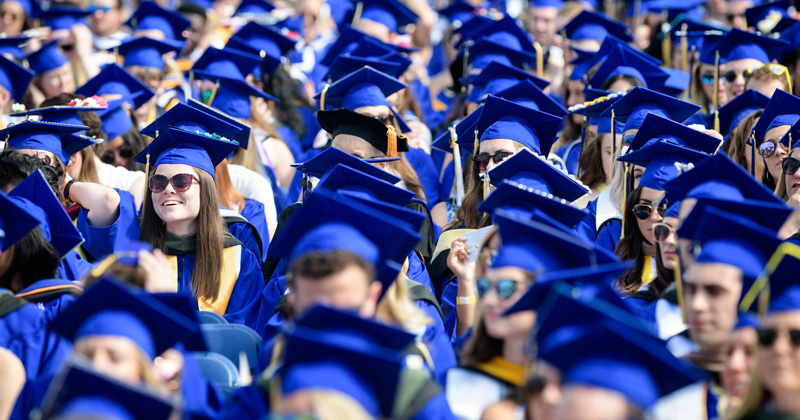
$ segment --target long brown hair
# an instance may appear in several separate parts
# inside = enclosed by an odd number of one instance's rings
[[[674,280],[674,271],[666,268],[664,265],[661,255],[661,247],[660,243],[656,241],[655,245],[656,261],[656,271],[657,277],[650,284],[647,291],[648,296],[653,300],[660,298],[663,292]]]
[[[389,165],[404,182],[406,189],[414,193],[416,199],[426,202],[426,200],[423,188],[416,173],[409,163],[404,152],[399,152],[398,155],[401,160],[390,162]]]
[[[722,150],[736,162],[750,173],[751,168],[747,166],[747,161],[745,156],[746,150],[746,142],[749,137],[756,120],[763,114],[763,110],[758,110],[741,121],[739,125],[731,130],[728,139],[723,145]],[[760,158],[761,156],[757,154],[754,158]]]
[[[625,235],[618,244],[615,250],[615,254],[622,260],[636,260],[636,265],[624,273],[620,278],[619,282],[625,292],[630,293],[636,292],[642,286],[642,276],[645,254],[644,249],[642,244],[645,239],[638,227],[637,219],[633,212],[633,206],[639,203],[641,195],[642,187],[638,186],[629,196],[623,213],[623,224]]]
[[[584,143],[585,150],[580,154],[579,165],[580,171],[579,180],[591,188],[595,188],[606,182],[607,178],[603,167],[602,154],[602,144],[603,136],[607,135],[610,136],[610,133],[594,134],[586,136]]]
[[[200,208],[198,218],[198,229],[196,243],[196,261],[192,273],[191,283],[193,292],[197,297],[215,301],[219,291],[222,265],[223,235],[224,229],[219,210],[219,201],[213,179],[210,174],[202,170],[196,170],[199,181],[200,193]],[[155,212],[151,193],[146,193],[141,222],[140,236],[141,240],[152,244],[154,248],[158,248],[165,252],[165,225]]]
[[[228,168],[227,159],[223,159],[217,166],[215,169],[215,185],[219,199],[219,204],[233,210],[237,210],[240,214],[242,212],[245,206],[245,198],[232,184]]]

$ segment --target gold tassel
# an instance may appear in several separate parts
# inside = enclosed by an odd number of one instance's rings
[[[663,33],[662,44],[662,58],[664,63],[664,67],[672,67],[672,47],[671,36],[669,31]],[[666,21],[666,19],[663,20]]]
[[[539,42],[533,42],[533,46],[536,53],[536,74],[538,78],[543,78],[543,53],[542,48]]]
[[[351,25],[355,28],[357,26],[360,20],[361,15],[363,11],[363,2],[357,2],[356,7]]]
[[[320,98],[320,110],[324,111],[325,109],[325,102],[327,91],[330,87],[330,83],[326,83],[321,93]]]
[[[681,27],[681,31],[683,32],[683,36],[681,38],[681,63],[682,71],[689,73],[688,47],[688,26],[685,22]]]
[[[112,254],[106,258],[95,266],[90,272],[91,276],[96,278],[100,278],[111,265],[118,261],[119,257],[117,254]]]
[[[718,107],[719,81],[719,62],[720,58],[718,49],[715,52],[715,61],[714,84],[714,94],[712,100],[713,107],[716,112]]]
[[[788,133],[789,145],[789,149],[791,152],[792,146],[792,136],[791,132]]]
[[[218,79],[215,84],[214,90],[213,90],[208,102],[208,106],[211,107],[216,96],[219,90],[220,86],[220,82]]]
[[[474,148],[473,155],[477,155],[479,150],[479,145],[480,141],[478,135],[479,131],[476,129],[475,128],[474,135],[475,133],[474,142]]]
[[[612,158],[611,156],[612,161],[610,167],[610,174],[608,175],[609,181],[613,177],[614,165],[615,163],[614,158],[616,150],[616,141],[615,118],[615,111],[613,107],[611,109],[611,125],[610,130],[611,128],[612,154]]]
[[[144,192],[143,197],[147,194],[149,183],[149,176],[150,160],[149,145],[148,147],[148,152],[146,155],[145,177],[145,181]],[[145,200],[143,198],[142,202],[142,208],[140,208],[140,212],[141,212],[144,205]]]
[[[387,125],[387,133],[386,131],[387,139],[387,156],[391,158],[396,158],[398,153],[397,150],[397,133],[395,129],[392,125]]]
[[[488,171],[487,170],[484,174],[483,181],[483,199],[486,200],[490,193],[490,188],[491,184],[490,184]]]
[[[624,181],[623,196],[623,210],[625,210],[627,206],[628,184],[629,172],[627,163],[624,163],[624,176],[623,183]],[[627,211],[622,211],[622,221],[620,241],[625,235],[625,223],[627,215]]]
[[[720,132],[720,123],[718,110],[715,109],[714,112],[714,127],[715,131]]]
[[[681,269],[679,252],[676,252],[675,257],[674,280],[676,284],[678,305],[681,311],[683,324],[684,323],[685,325],[688,321],[684,300],[682,278],[682,271]]]

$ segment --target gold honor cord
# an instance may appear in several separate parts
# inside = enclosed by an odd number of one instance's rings
[[[387,130],[386,134],[387,138],[387,157],[394,158],[398,156],[397,145],[397,133],[395,129],[392,125],[387,125]]]
[[[671,37],[670,30],[665,30],[667,31],[662,31],[663,36],[662,41],[662,56],[664,63],[664,67],[672,67],[672,42]],[[662,18],[664,22],[668,21],[664,15]],[[664,14],[666,15],[666,10]]]

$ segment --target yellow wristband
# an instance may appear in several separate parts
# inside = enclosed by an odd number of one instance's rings
[[[476,299],[474,295],[470,297],[458,297],[457,300],[457,305],[468,305],[476,303]]]

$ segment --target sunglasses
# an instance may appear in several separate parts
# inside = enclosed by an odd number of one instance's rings
[[[501,300],[506,300],[513,296],[517,289],[517,282],[510,279],[500,279],[493,285],[496,291],[498,296]],[[484,297],[489,291],[492,285],[492,283],[486,278],[480,278],[476,280],[476,290],[479,297]]]
[[[489,161],[493,160],[495,164],[498,164],[514,153],[501,151],[493,155],[485,154],[479,154],[473,156],[473,160],[476,166],[479,171],[485,171],[488,166]]]
[[[128,148],[123,148],[116,151],[116,152],[112,151],[108,151],[104,153],[101,157],[101,161],[107,164],[112,164],[114,161],[117,154],[121,158],[125,159],[129,159],[133,157],[133,153],[132,149]]]
[[[724,72],[722,76],[724,80],[730,83],[735,81],[739,75],[743,76],[746,74],[743,72],[737,72],[733,70],[729,70]]]
[[[636,204],[633,208],[633,212],[636,217],[641,220],[646,220],[652,215],[654,208],[659,216],[663,217],[666,210],[664,207],[655,207],[650,204]]]
[[[672,226],[664,223],[658,223],[653,226],[654,235],[657,242],[663,242],[671,235],[675,232]]]
[[[769,158],[773,156],[777,150],[785,150],[784,146],[778,142],[774,140],[765,140],[759,147],[759,154],[765,158]]]
[[[780,333],[787,331],[791,345],[795,348],[800,347],[800,330],[796,329],[783,329],[779,330],[774,328],[759,328],[757,331],[758,341],[760,345],[768,347],[774,345]]]
[[[714,78],[715,80],[714,74],[710,73],[705,73],[700,76],[700,80],[702,84],[706,85],[710,85],[714,83]]]
[[[794,175],[800,167],[800,161],[796,158],[790,157],[786,157],[782,162],[782,168],[783,172],[787,175]]]
[[[182,173],[184,174],[177,174],[170,178],[163,175],[155,175],[150,178],[149,185],[150,190],[155,193],[163,192],[166,189],[167,185],[171,183],[174,189],[179,192],[183,192],[187,191],[195,180],[199,183],[199,179],[194,175]]]
[[[750,76],[756,71],[762,68],[766,67],[773,75],[778,76],[785,76],[787,83],[790,92],[792,84],[788,68],[782,65],[778,64],[756,64],[748,67],[745,73],[746,76]]]

